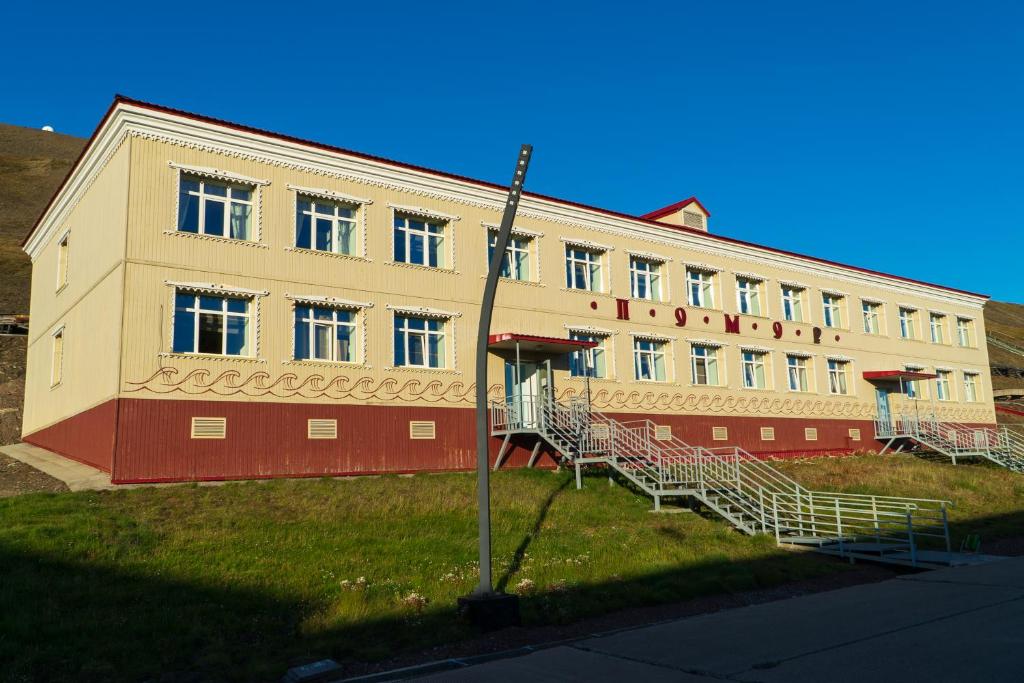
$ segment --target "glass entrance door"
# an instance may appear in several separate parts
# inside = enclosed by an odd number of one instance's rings
[[[536,428],[539,415],[537,402],[540,391],[540,372],[538,363],[529,361],[523,361],[518,364],[508,360],[505,364],[505,386],[506,402],[509,407],[510,415],[510,422],[518,428],[525,429]]]
[[[880,387],[876,387],[877,418],[880,424],[888,426],[891,425],[891,415],[889,399],[889,393],[887,389]]]

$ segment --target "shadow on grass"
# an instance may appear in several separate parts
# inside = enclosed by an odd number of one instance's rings
[[[539,534],[545,520],[555,500],[570,484],[572,480],[566,478],[559,486],[550,493],[541,506],[532,528],[524,537],[516,549],[508,569],[498,581],[496,587],[497,592],[505,592],[510,580],[521,568],[526,552],[534,538]]]
[[[278,681],[288,666],[325,657],[351,664],[473,637],[473,630],[457,619],[455,605],[432,605],[422,614],[405,617],[369,618],[355,624],[310,633],[302,623],[321,607],[297,596],[210,582],[173,580],[159,575],[143,576],[112,568],[35,554],[0,544],[0,676],[4,681],[158,681],[165,683],[209,681]],[[529,626],[565,623],[622,609],[682,601],[695,597],[753,590],[848,569],[844,562],[803,553],[774,553],[742,562],[711,558],[706,562],[584,584],[542,586],[522,600],[523,621]],[[1004,535],[1024,528],[1023,512],[954,523],[955,545],[963,533]],[[540,508],[533,527],[515,553],[521,559],[564,486],[552,492]],[[687,539],[665,536],[665,542],[685,543]],[[509,573],[501,580],[506,585],[514,574]]]

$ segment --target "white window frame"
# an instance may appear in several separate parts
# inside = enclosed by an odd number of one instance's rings
[[[536,241],[533,236],[512,231],[503,259],[503,265],[509,269],[509,275],[499,274],[500,278],[524,282],[534,281],[533,256],[532,252]],[[496,246],[498,231],[488,229],[487,234],[487,243],[485,272],[489,267],[491,254]],[[526,276],[521,278],[515,267],[517,254],[525,254]]]
[[[572,290],[598,292],[604,292],[604,256],[606,252],[600,250],[571,243],[565,243],[566,278],[566,288]],[[577,286],[576,269],[577,264],[584,264],[583,275],[584,287]],[[596,266],[598,283],[596,288],[594,287],[592,266]],[[584,257],[579,257],[575,252],[580,252]]]
[[[715,309],[715,272],[687,266],[685,270],[687,301],[692,307]],[[693,285],[699,285],[697,301],[694,300]]]
[[[68,283],[69,262],[70,240],[70,230],[66,230],[60,237],[57,244],[57,275],[56,292],[59,292],[65,288]]]
[[[257,242],[258,200],[259,184],[225,178],[215,178],[182,169],[179,174],[176,224],[175,229],[178,233],[198,235],[239,242]],[[188,194],[197,198],[198,205],[197,232],[183,230],[181,224],[181,199],[182,185],[186,180],[200,183],[197,191],[188,190]],[[231,237],[231,207],[234,203],[249,207],[249,235],[244,238]],[[224,234],[207,233],[205,224],[207,196],[214,202],[223,204],[223,218]],[[206,193],[208,184],[226,188],[224,196]],[[244,200],[233,196],[234,190],[243,190],[249,192],[249,200]]]
[[[671,355],[670,340],[642,335],[633,335],[632,351],[634,375],[634,381],[645,383],[666,383],[671,382]],[[641,379],[640,374],[640,359],[643,356],[649,357],[650,366],[656,371],[658,358],[660,355],[665,375],[664,379]],[[653,345],[651,349],[641,349],[637,346],[643,342],[647,342]]]
[[[229,358],[256,358],[257,314],[256,308],[257,304],[256,296],[252,294],[235,293],[227,291],[206,291],[190,289],[185,287],[174,287],[173,292],[172,311],[171,349],[173,353],[194,356],[215,356]],[[173,342],[175,335],[174,327],[177,317],[177,298],[179,294],[193,296],[192,308],[185,309],[193,314],[193,330],[192,351],[182,351],[174,349]],[[221,349],[219,353],[199,352],[200,319],[202,313],[213,314],[222,316]],[[230,354],[226,352],[228,333],[227,321],[229,317],[246,319],[246,345],[248,352],[244,354]],[[227,312],[227,299],[237,299],[246,301],[246,313]],[[221,310],[202,309],[200,301],[204,297],[221,298]]]
[[[933,312],[929,312],[929,329],[930,333],[929,337],[932,344],[946,344],[944,332],[946,325],[946,315],[941,313]]]
[[[662,262],[631,253],[629,257],[630,281],[630,296],[635,299],[657,302],[663,301],[664,293],[662,270]],[[645,282],[648,296],[642,296],[638,293],[640,281]],[[641,264],[646,267],[639,267]]]
[[[394,209],[393,213],[391,230],[392,238],[391,259],[393,263],[418,266],[440,270],[452,270],[448,263],[448,249],[451,227],[451,220]],[[424,263],[416,263],[410,260],[412,239],[416,235],[423,239],[423,249]],[[439,238],[439,243],[436,249],[436,255],[437,265],[430,265],[429,260],[429,247],[431,243],[431,237]],[[404,242],[404,250],[405,260],[400,261],[395,258],[395,253],[399,231]],[[417,221],[423,223],[424,229],[412,228],[410,221]],[[439,232],[430,232],[429,226],[435,226],[439,228]],[[403,221],[403,226],[395,225],[399,220]]]
[[[812,374],[812,365],[810,357],[791,353],[786,354],[786,383],[788,391],[796,393],[813,393],[811,380]],[[803,384],[805,388],[793,387],[794,370],[796,373],[795,377],[803,379]],[[790,364],[793,360],[797,361],[797,365]]]
[[[963,371],[964,402],[979,402],[979,385],[980,373]]]
[[[596,355],[600,354],[604,362],[604,375],[590,374],[590,379],[610,379],[612,375],[612,366],[613,356],[609,346],[611,335],[587,330],[569,330],[569,338],[575,340],[596,342],[598,346],[591,348],[585,348],[572,352],[572,356],[587,370],[595,373],[597,368]],[[585,378],[587,374],[572,374],[574,360],[570,359],[570,376],[576,378]]]
[[[292,352],[293,360],[301,362],[335,363],[341,365],[361,364],[362,334],[363,336],[361,309],[353,306],[343,306],[300,300],[295,300],[293,308],[293,335],[296,326],[301,322],[307,327],[307,342],[309,346],[306,358],[295,358],[295,340],[293,339]],[[331,358],[319,358],[314,356],[315,342],[314,333],[319,326],[329,328],[331,342]],[[352,360],[343,360],[336,358],[337,352],[337,335],[339,326],[350,329],[352,333],[350,345],[352,352]],[[333,317],[329,320],[314,318],[313,311],[317,309],[331,311]],[[309,317],[299,321],[297,319],[299,306],[309,309]],[[339,312],[351,314],[352,318],[351,322],[342,321],[338,319]]]
[[[904,306],[898,306],[898,319],[901,339],[914,340],[918,338],[917,334],[917,317],[918,309]]]
[[[882,317],[883,307],[881,303],[876,301],[862,299],[861,302],[863,330],[865,334],[874,335],[882,335],[883,325]],[[874,321],[874,330],[871,329],[871,321]]]
[[[362,211],[362,205],[356,201],[330,198],[297,190],[295,200],[294,248],[302,250],[345,256],[361,256],[359,246],[362,242],[360,215]],[[331,220],[331,239],[332,249],[321,249],[317,247],[316,240],[317,229],[316,222],[318,218]],[[300,213],[310,216],[310,243],[308,247],[298,245]],[[339,237],[343,223],[350,224],[353,232],[352,244],[353,248],[351,252],[344,252],[337,249],[340,243]],[[319,205],[332,207],[332,214],[317,213],[315,208]],[[306,202],[310,205],[308,211],[301,211],[299,207],[300,202]],[[351,211],[353,216],[347,217],[339,215],[342,209]]]
[[[760,317],[765,317],[766,313],[762,305],[763,301],[762,293],[763,281],[746,275],[738,275],[736,278],[736,284],[737,312],[744,315]],[[757,311],[750,310],[746,311],[743,310],[746,299],[748,309],[752,308],[752,304],[756,304]],[[748,286],[740,286],[743,282]]]
[[[719,354],[719,347],[700,343],[690,342],[690,355],[691,385],[696,386],[702,386],[719,387],[724,386],[723,380],[724,374],[724,367]],[[702,362],[704,363],[705,378],[709,377],[708,369],[710,364],[714,363],[715,369],[716,380],[714,383],[708,382],[702,383],[698,381],[698,374],[697,372],[698,364]],[[705,351],[704,355],[697,354],[697,349],[701,349]]]
[[[957,334],[958,345],[963,348],[973,348],[975,345],[974,341],[975,337],[974,326],[974,319],[958,316],[956,317]],[[965,334],[966,336],[966,344],[965,341]]]
[[[769,352],[756,349],[749,349],[740,348],[740,365],[741,387],[745,389],[760,390],[766,390],[770,388],[770,356]],[[748,367],[752,368],[752,375],[755,385],[748,384],[746,371]],[[757,386],[757,369],[760,368],[764,383],[764,386]],[[746,359],[748,355],[752,356],[750,360]]]
[[[843,323],[843,314],[842,310],[845,296],[832,292],[822,291],[822,309],[823,315],[822,322],[823,326],[833,329],[845,329]]]
[[[411,311],[397,309],[392,311],[392,332],[401,331],[403,347],[403,364],[394,363],[396,349],[392,348],[392,363],[397,367],[430,370],[445,370],[450,368],[449,342],[451,321],[450,317],[443,317],[435,315],[424,315]],[[410,336],[422,337],[423,364],[409,363]],[[429,364],[429,343],[430,337],[440,337],[440,356],[444,363],[435,367]],[[422,331],[407,327],[398,328],[399,317],[407,320],[411,318],[422,319],[427,323]],[[438,321],[441,325],[441,331],[428,330],[430,321]],[[392,340],[396,337],[392,333]]]
[[[852,395],[851,388],[851,362],[843,359],[829,358],[827,360],[826,367],[829,393],[832,395],[841,395],[845,396]],[[837,392],[836,386],[845,390]],[[835,376],[836,382],[832,383]]]
[[[954,401],[952,390],[952,383],[950,380],[953,375],[953,370],[937,368],[935,381],[936,391],[936,400],[944,402]]]
[[[62,384],[64,371],[63,369],[65,352],[65,326],[62,325],[53,332],[51,336],[51,367],[50,388],[54,388]]]

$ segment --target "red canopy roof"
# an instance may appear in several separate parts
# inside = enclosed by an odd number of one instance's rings
[[[880,371],[866,371],[862,373],[865,380],[890,380],[897,381],[902,379],[911,381],[923,379],[933,379],[938,376],[935,374],[915,371],[903,370],[884,370]]]
[[[567,353],[586,348],[592,348],[598,345],[596,342],[521,334],[517,333],[501,333],[489,335],[489,348],[506,349],[514,349],[518,345],[521,350],[546,352],[551,353]]]

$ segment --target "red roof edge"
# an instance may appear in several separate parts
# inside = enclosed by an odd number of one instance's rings
[[[935,374],[922,372],[902,370],[885,370],[881,371],[863,371],[863,378],[867,380],[893,380],[904,379],[908,380],[933,379],[938,376]]]
[[[73,174],[100,131],[117,106],[121,103],[167,113],[202,122],[210,123],[291,142],[309,147],[365,159],[504,191],[507,186],[363,153],[232,122],[151,103],[117,94],[107,112],[89,139],[83,151],[23,241],[24,246]],[[618,218],[643,222],[656,227],[673,229],[709,239],[737,245],[762,249],[775,253],[809,260],[831,266],[844,268],[871,275],[881,276],[908,283],[923,285],[961,294],[988,299],[988,295],[891,274],[776,248],[683,226],[669,225],[652,219],[650,214],[638,216],[541,194],[523,191],[522,195],[595,212]],[[710,216],[706,209],[694,196],[677,204],[681,207],[695,202]]]
[[[706,208],[695,196],[694,196],[658,209],[649,213],[640,216],[638,217],[647,220],[655,220],[671,214],[691,204],[696,204],[709,218],[711,214]]]
[[[572,346],[579,348],[593,348],[599,345],[597,342],[576,339],[552,337],[515,333],[499,333],[489,335],[488,344],[491,345],[504,341],[515,341],[558,344]]]

